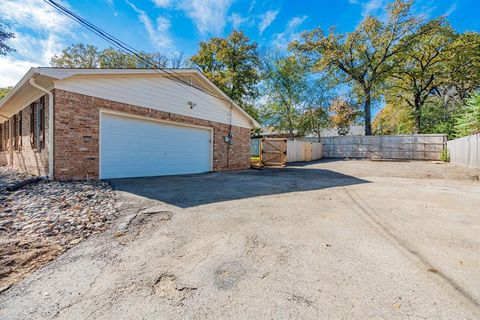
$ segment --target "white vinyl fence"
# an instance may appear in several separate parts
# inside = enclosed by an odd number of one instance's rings
[[[385,136],[346,136],[322,137],[321,140],[323,147],[323,153],[324,157],[339,158],[368,158],[391,159],[414,160],[439,160],[446,144],[446,135],[435,135],[427,134],[425,135],[407,135]]]
[[[323,151],[322,144],[317,142],[311,142],[292,140],[287,140],[287,162],[306,161],[311,161],[321,159],[323,155]]]
[[[260,153],[260,145],[261,139],[259,138],[252,138],[251,141],[251,156],[258,156]]]
[[[480,168],[480,134],[478,134],[469,136],[453,140],[447,142],[447,147],[449,152],[450,158],[450,162],[454,164],[461,165],[473,168]]]

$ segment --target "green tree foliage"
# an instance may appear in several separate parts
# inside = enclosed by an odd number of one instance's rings
[[[15,34],[9,31],[9,25],[3,21],[1,19],[0,22],[0,55],[5,55],[10,52],[14,51],[14,49],[9,46],[5,43],[7,40],[15,37]]]
[[[0,100],[4,98],[3,97],[7,95],[8,93],[12,88],[11,85],[10,87],[6,87],[0,88]]]
[[[307,64],[311,66],[315,71],[328,70],[334,76],[342,79],[347,83],[357,87],[363,98],[363,104],[365,124],[365,131],[366,135],[371,135],[371,107],[372,101],[378,94],[384,82],[391,73],[394,65],[393,59],[407,49],[415,38],[417,27],[420,23],[419,19],[410,14],[411,1],[396,0],[387,6],[387,19],[384,21],[371,16],[364,19],[353,32],[342,34],[337,34],[334,29],[330,30],[329,34],[325,34],[320,28],[303,34],[301,42],[295,41],[291,43],[290,48],[302,55]],[[407,41],[400,41],[410,35]]]
[[[344,135],[348,134],[350,128],[355,122],[359,115],[358,111],[352,104],[347,101],[343,99],[335,99],[329,109],[331,113],[331,122],[333,126],[337,128],[338,135]]]
[[[185,60],[182,53],[174,53],[169,56],[159,53],[140,53],[142,59],[132,54],[126,53],[113,48],[108,48],[101,50],[94,46],[78,43],[64,49],[61,54],[52,56],[51,65],[55,67],[72,68],[179,68],[185,66]]]
[[[470,98],[466,100],[466,105],[456,120],[455,129],[457,137],[461,137],[470,135],[480,133],[480,93],[474,93]]]
[[[331,125],[330,115],[329,114],[328,109],[320,106],[314,107],[312,106],[305,110],[300,117],[299,121],[299,125],[304,135],[311,133],[316,135],[318,139],[319,143],[321,139],[321,134],[323,130],[330,127]]]
[[[446,134],[449,139],[455,137],[455,120],[462,109],[462,103],[453,101],[446,103],[439,96],[428,99],[422,109],[422,122],[421,133],[429,134],[432,133],[441,133]]]
[[[393,103],[387,103],[385,107],[377,114],[373,122],[372,127],[373,133],[376,135],[386,135],[405,134],[409,134],[413,133],[415,124],[414,117],[412,110],[409,106]]]
[[[414,132],[418,133],[422,132],[421,126],[422,120],[421,112],[423,107],[429,98],[435,93],[435,89],[443,85],[447,80],[445,64],[448,63],[449,56],[448,52],[454,40],[454,34],[453,30],[447,22],[442,18],[431,21],[419,27],[417,34],[406,37],[399,42],[401,46],[404,41],[411,44],[394,58],[394,68],[389,80],[389,86],[386,90],[386,96],[392,96],[412,108],[415,121]]]
[[[322,131],[327,128],[331,127],[330,115],[328,109],[328,107],[334,99],[336,95],[335,90],[335,81],[333,81],[325,74],[321,74],[319,75],[308,75],[307,87],[304,96],[305,104],[299,120],[299,132],[305,135],[310,135],[308,134],[316,135],[319,142],[320,140]]]
[[[51,59],[51,64],[53,67],[74,68],[98,68],[99,66],[100,54],[98,48],[92,45],[87,45],[79,43],[80,44],[74,44],[71,46],[64,49],[60,55],[54,55]]]
[[[266,102],[262,108],[264,123],[280,130],[285,130],[289,133],[290,138],[294,138],[295,132],[298,127],[298,123],[303,105],[306,100],[306,91],[308,87],[307,78],[308,73],[305,67],[293,56],[277,58],[267,59],[262,63],[263,83]]]
[[[191,58],[192,62],[200,68],[212,82],[213,82],[233,100],[251,115],[257,117],[257,112],[253,106],[253,102],[258,96],[258,90],[257,85],[260,79],[258,68],[259,66],[259,59],[257,51],[257,44],[251,41],[243,32],[235,31],[225,38],[213,38],[206,42],[201,42],[199,51]]]
[[[138,65],[138,58],[134,56],[120,51],[112,48],[108,48],[98,53],[98,67],[103,68],[136,68]]]
[[[444,84],[436,89],[441,98],[448,103],[453,100],[458,103],[464,103],[464,100],[474,93],[475,91],[480,89],[480,33],[476,32],[465,32],[467,33],[457,34],[454,41],[450,46],[447,52],[446,62],[444,65],[446,75]]]

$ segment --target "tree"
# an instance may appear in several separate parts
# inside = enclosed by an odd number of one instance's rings
[[[303,100],[305,104],[303,112],[301,115],[299,125],[301,130],[304,135],[313,134],[317,136],[320,143],[322,131],[327,128],[331,127],[331,123],[328,108],[335,96],[335,81],[333,81],[325,74],[308,75],[307,85]]]
[[[0,55],[5,55],[10,52],[14,51],[14,49],[9,46],[5,43],[7,40],[15,37],[15,34],[9,31],[8,32],[9,26],[7,23],[3,22],[5,21],[0,20]]]
[[[463,104],[464,100],[480,88],[480,34],[477,32],[467,32],[456,36],[454,41],[450,45],[447,51],[446,63],[444,67],[445,71],[445,80],[442,86],[436,89],[438,95],[441,96],[446,104],[453,100],[458,103]]]
[[[454,40],[454,31],[443,17],[431,21],[421,26],[417,32],[420,35],[414,34],[401,40],[399,45],[403,45],[403,42],[409,42],[409,46],[393,58],[394,64],[394,68],[389,81],[390,85],[386,91],[386,94],[405,102],[408,106],[412,108],[415,121],[414,133],[420,133],[422,130],[421,126],[422,120],[422,109],[427,101],[446,80],[445,65],[448,61],[449,57],[448,51],[450,46]],[[414,41],[409,39],[414,37]]]
[[[55,67],[72,68],[147,68],[158,69],[171,67],[172,68],[179,68],[186,64],[183,57],[183,53],[174,53],[169,56],[161,53],[148,53],[142,52],[137,55],[124,52],[111,47],[101,50],[94,46],[78,43],[64,49],[60,55],[54,55],[51,60],[51,65]]]
[[[364,19],[353,32],[342,34],[336,34],[333,27],[327,35],[319,28],[303,34],[301,42],[295,41],[290,44],[290,48],[302,55],[305,62],[315,71],[327,70],[335,76],[352,85],[362,94],[366,135],[371,135],[371,108],[372,102],[385,80],[390,74],[394,65],[393,58],[408,49],[411,42],[415,40],[415,36],[408,37],[408,41],[400,41],[410,35],[419,35],[416,31],[420,21],[418,17],[413,17],[410,13],[412,1],[397,0],[387,5],[387,18],[385,22],[371,16]]]
[[[258,92],[257,85],[260,79],[258,70],[259,62],[256,42],[251,42],[242,32],[234,31],[226,38],[213,38],[206,42],[201,42],[199,51],[191,58],[192,62],[202,70],[210,80],[229,96],[233,100],[251,115],[256,117],[257,115],[252,103],[258,96]]]
[[[476,93],[470,97],[467,101],[466,105],[456,122],[455,129],[457,137],[461,137],[470,135],[480,133],[480,93]]]
[[[377,114],[373,122],[372,127],[373,133],[376,135],[388,135],[405,134],[409,134],[413,133],[415,124],[412,108],[400,102],[396,101],[387,102],[386,106]]]
[[[0,100],[4,98],[2,97],[5,97],[12,88],[11,85],[10,87],[6,87],[0,88]]]
[[[62,51],[61,55],[54,55],[51,59],[51,64],[53,67],[74,68],[98,68],[99,66],[100,54],[97,47],[91,45],[87,45],[79,43],[66,48]]]
[[[321,135],[323,130],[331,126],[330,116],[328,110],[323,107],[319,106],[320,107],[311,107],[304,111],[300,118],[300,125],[304,132],[305,133],[312,133],[316,134],[318,138],[318,142],[322,141],[321,140]]]
[[[329,109],[332,114],[331,118],[331,122],[333,126],[337,128],[338,135],[344,135],[348,134],[351,125],[353,125],[359,114],[355,107],[347,101],[342,99],[335,99]]]
[[[266,113],[270,118],[270,124],[279,129],[287,130],[290,136],[293,140],[298,124],[299,117],[305,100],[305,94],[307,87],[307,70],[293,55],[287,57],[264,59],[262,66],[263,86],[266,102],[265,107],[268,111]]]
[[[139,59],[133,55],[122,52],[113,48],[107,48],[99,53],[98,58],[98,68],[135,68],[139,65],[138,61]]]

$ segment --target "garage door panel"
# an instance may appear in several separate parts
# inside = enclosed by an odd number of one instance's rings
[[[210,130],[201,128],[184,126],[107,114],[103,114],[101,118],[101,141],[100,145],[101,161],[101,178],[132,177],[183,174],[206,172],[211,170],[210,141]]]

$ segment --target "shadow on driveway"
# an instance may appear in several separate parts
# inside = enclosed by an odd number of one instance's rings
[[[160,201],[183,208],[224,201],[261,196],[313,190],[366,183],[370,182],[329,170],[309,168],[290,168],[255,170],[250,170],[238,172],[220,172],[190,175],[119,179],[108,180],[115,190],[123,191],[151,199]]]

